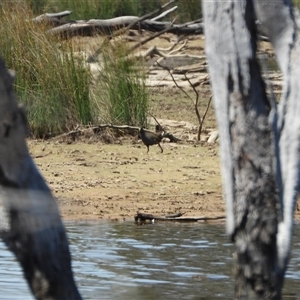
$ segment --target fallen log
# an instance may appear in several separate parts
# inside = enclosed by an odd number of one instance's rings
[[[53,26],[59,26],[71,22],[70,20],[66,21],[67,20],[62,20],[62,18],[71,14],[73,12],[66,10],[68,11],[64,11],[57,13],[46,13],[32,19],[32,21],[38,23],[42,23],[49,24]]]
[[[226,216],[225,215],[212,217],[203,216],[197,217],[183,217],[181,216],[185,213],[180,213],[172,215],[162,216],[157,216],[150,214],[146,214],[138,212],[137,213],[134,217],[135,223],[139,224],[140,223],[146,223],[148,220],[150,223],[154,223],[156,221],[161,221],[166,222],[164,221],[179,222],[186,223],[203,221],[205,221],[225,220]]]
[[[134,21],[128,26],[126,28],[122,28],[122,29],[114,33],[114,37],[118,36],[118,35],[122,34],[126,31],[130,30],[132,28],[138,23],[150,18],[158,13],[159,13],[165,8],[175,2],[177,0],[171,0],[165,4],[161,6],[155,10],[139,18]],[[150,20],[156,20],[157,18],[161,18],[164,16],[165,16],[171,12],[172,12],[177,9],[177,6],[176,6],[166,11],[155,18]]]
[[[82,135],[84,135],[86,132],[91,131],[95,134],[100,133],[98,132],[102,129],[109,128],[116,130],[124,130],[128,131],[132,134],[137,133],[140,129],[141,128],[136,126],[122,125],[104,124],[100,124],[96,126],[90,126],[86,128],[77,128],[75,129],[52,138],[52,140],[58,140],[62,139],[69,138],[75,141],[78,138]],[[177,138],[172,134],[167,132],[163,133],[163,138],[168,138],[170,142],[174,142],[175,143],[181,141],[181,139]]]
[[[174,68],[173,73],[174,74],[199,73],[207,72],[207,68],[206,61],[204,61],[204,62],[191,65],[182,66]],[[201,57],[199,56],[194,58],[206,60],[205,59],[207,58],[205,56]],[[193,56],[188,56],[191,57]]]
[[[151,19],[151,21],[156,21],[163,18],[170,13],[176,10],[177,10],[178,6],[176,6],[162,13],[154,18]]]
[[[48,30],[47,32],[51,34],[59,35],[63,38],[66,38],[76,36],[91,36],[99,34],[106,34],[111,35],[115,31],[128,26],[133,23],[139,18],[135,16],[125,16],[111,19],[103,20],[74,21],[56,27]],[[173,24],[170,22],[162,22],[147,20],[136,23],[131,29],[141,30],[145,30],[153,32],[161,32],[166,30],[171,33],[179,35],[184,34],[184,35],[195,34],[203,34],[203,23],[183,24]]]
[[[180,140],[182,139],[177,138],[172,134],[168,132],[164,132],[163,137],[164,138],[168,138],[170,142],[176,143],[183,140]]]
[[[135,222],[144,222],[148,220],[152,222],[154,221],[152,220],[160,220],[158,219],[167,220],[173,219],[175,218],[180,217],[185,213],[180,213],[164,216],[155,216],[151,214],[147,214],[136,212],[138,213],[134,216]]]

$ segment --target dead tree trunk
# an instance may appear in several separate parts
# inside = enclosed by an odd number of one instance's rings
[[[0,235],[8,247],[15,255],[22,267],[24,275],[35,298],[40,300],[61,299],[82,299],[75,284],[71,267],[71,260],[67,237],[59,212],[57,204],[49,189],[30,156],[25,140],[26,134],[26,118],[23,109],[17,105],[12,85],[13,80],[6,68],[2,59],[0,57],[0,201]]]
[[[291,238],[293,227],[293,215],[299,189],[300,143],[300,136],[299,69],[300,58],[298,20],[293,11],[291,2],[282,0],[273,2],[265,0],[258,1],[244,0],[215,1],[203,0],[203,8],[205,21],[206,49],[220,134],[222,169],[227,212],[227,231],[235,243],[236,255],[235,282],[235,294],[237,299],[281,299],[281,291],[290,251]],[[284,92],[278,108],[274,99],[268,97],[256,55],[256,43],[258,36],[255,23],[256,19],[260,20],[262,28],[266,33],[274,47],[277,59],[284,76]]]

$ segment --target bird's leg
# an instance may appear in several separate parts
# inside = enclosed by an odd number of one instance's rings
[[[149,146],[147,144],[147,150],[148,148],[147,152],[148,154],[149,150]]]
[[[163,153],[163,149],[160,144],[159,142],[158,145],[160,147],[161,151],[161,153]]]

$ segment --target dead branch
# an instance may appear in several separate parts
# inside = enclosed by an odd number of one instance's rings
[[[92,126],[85,128],[81,129],[77,128],[76,129],[69,132],[65,133],[62,134],[52,138],[52,140],[56,140],[63,139],[68,137],[72,137],[74,139],[79,136],[84,134],[85,132],[92,131],[97,132],[97,130],[107,128],[109,128],[121,130],[128,130],[139,131],[140,128],[135,126],[123,125],[103,124],[101,124],[96,126]]]
[[[189,83],[193,90],[196,95],[195,107],[195,111],[199,122],[199,125],[197,137],[197,141],[200,141],[200,139],[202,131],[203,124],[209,108],[210,106],[211,101],[212,99],[212,95],[209,100],[205,111],[203,115],[202,120],[200,114],[198,110],[199,93],[198,92],[195,88],[195,85],[191,83],[190,79],[185,75],[186,80],[189,82]]]
[[[142,58],[146,59],[148,57],[153,57],[156,55],[162,56],[163,58],[178,57],[187,57],[184,55],[179,55],[173,56],[168,54],[167,56],[159,51],[168,51],[168,49],[171,50],[177,45],[179,41],[175,43],[173,45],[167,49],[159,49],[155,46],[150,47],[148,50],[140,52],[133,54],[134,57],[138,58]],[[185,47],[187,42],[187,40],[185,40],[185,42],[179,47],[170,52],[170,53],[174,53],[179,51]],[[133,55],[129,55],[129,57],[131,56]]]
[[[167,138],[171,141],[170,142],[178,143],[176,142],[182,141],[181,139],[177,138],[170,133],[166,132],[163,134],[163,138]]]
[[[200,136],[202,131],[202,127],[208,111],[210,106],[210,105],[213,95],[209,98],[209,99],[206,109],[203,115],[201,123],[200,122],[198,133],[197,140],[200,141]]]
[[[183,48],[184,46],[185,48],[186,43],[185,43],[182,45],[183,46],[176,49],[175,49],[168,54],[165,54],[161,53],[157,48],[153,49],[151,54],[155,54],[161,56],[159,59],[154,62],[150,68],[151,69],[155,69],[155,65],[159,65],[160,67],[160,63],[165,59],[173,58],[174,59],[178,57],[181,58],[187,58],[202,59],[206,58],[203,56],[191,55],[183,54],[171,55],[172,53],[177,52]],[[191,72],[196,72],[199,70],[199,66],[195,67],[194,66],[195,70],[193,70],[193,66],[191,66],[179,67],[171,71],[175,74],[185,74],[184,69],[191,69]],[[207,70],[202,67],[201,66],[201,70],[205,71]]]
[[[167,15],[176,10],[177,10],[178,6],[174,6],[174,7],[162,13],[154,18],[151,19],[151,21],[156,21],[163,18]]]
[[[33,22],[38,23],[45,23],[50,24],[53,26],[58,26],[63,24],[70,23],[70,21],[61,20],[61,18],[62,18],[71,14],[72,12],[67,10],[57,13],[46,13],[32,19]]]
[[[176,20],[172,20],[174,21],[164,29],[160,31],[152,36],[151,36],[140,42],[130,48],[130,51],[132,51],[138,48],[146,43],[159,36],[171,30],[172,28],[173,22]]]
[[[170,68],[166,66],[162,66],[161,64],[157,63],[161,68],[166,69],[169,73],[170,77],[171,76],[174,83],[188,98],[194,102],[193,100],[187,92],[180,86],[179,86],[172,73]],[[196,114],[200,125],[201,119],[200,114],[199,114],[197,106],[196,107]],[[197,96],[195,105],[198,104],[198,98]],[[189,80],[189,84],[193,87],[194,90],[194,87]],[[185,77],[187,80],[187,77],[185,73]],[[198,97],[198,94],[197,95]]]
[[[176,1],[178,0],[172,0],[161,6],[157,9],[137,19],[130,24],[125,28],[119,30],[113,34],[113,37],[115,37],[124,33],[134,27],[138,23],[150,18],[158,13],[159,13],[165,8]],[[164,12],[164,14],[168,13],[177,9],[177,6],[175,6],[168,11]],[[153,21],[156,21],[152,19],[150,19]]]
[[[150,57],[152,58],[156,53],[156,46],[153,46],[151,47],[145,51],[138,52],[132,55],[136,58],[140,58],[147,59],[145,58]],[[133,56],[131,55],[129,55],[129,58]]]
[[[72,140],[76,140],[78,137],[83,135],[88,132],[91,132],[98,133],[100,129],[111,128],[111,129],[120,130],[125,130],[133,132],[139,132],[140,128],[136,126],[122,125],[105,124],[101,124],[96,126],[91,126],[84,128],[80,128],[78,127],[75,129],[66,133],[53,137],[52,140],[59,140],[67,138],[71,138]],[[172,142],[177,142],[182,140],[178,138],[177,138],[170,133],[164,131],[163,138],[167,138]],[[162,129],[163,128],[159,123],[155,117],[153,115],[153,117],[159,125]]]
[[[185,217],[181,218],[184,213],[180,213],[172,215],[162,216],[157,216],[150,214],[146,214],[138,212],[137,213],[134,217],[135,222],[138,223],[144,223],[147,221],[151,221],[149,222],[154,223],[156,221],[162,221],[183,222],[189,222],[208,221],[219,220],[223,220],[227,217],[225,215],[213,217],[208,217],[204,216],[198,217]]]
[[[60,18],[64,16],[67,12],[68,14],[72,13],[68,11],[60,13],[56,15],[63,14],[59,18],[51,16],[53,14],[45,14],[37,17],[35,21],[45,20],[57,27],[55,27],[47,31],[49,33],[59,35],[63,38],[66,38],[76,36],[90,36],[100,34],[106,34],[109,36],[113,37],[113,32],[117,30],[117,35],[123,34],[125,32],[129,29],[145,30],[155,32],[161,32],[167,30],[164,32],[170,32],[178,35],[199,34],[203,34],[203,23],[194,22],[190,22],[182,24],[174,24],[171,22],[162,22],[150,20],[146,20],[150,17],[175,1],[172,0],[160,8],[151,13],[141,17],[133,16],[124,16],[110,19],[100,20],[101,19],[82,20],[62,21]]]
[[[155,116],[150,113],[151,117],[155,120],[158,125],[159,128],[164,132],[165,132],[164,128],[163,128],[156,118]],[[156,132],[158,131],[157,129]]]
[[[194,103],[194,107],[199,124],[198,133],[197,138],[198,136],[198,142],[200,139],[201,132],[200,129],[202,130],[202,126],[203,122],[202,120],[198,109],[199,95],[198,91],[196,90],[194,85],[192,84],[190,80],[185,73],[184,75],[186,80],[188,81],[194,92],[196,96],[196,99]]]
[[[180,36],[174,44],[168,48],[156,48],[160,51],[172,51],[176,46],[178,44],[185,38],[185,39],[183,44],[184,46],[181,46],[175,50],[178,51],[182,49],[186,44],[188,40],[189,39],[184,37],[186,36]]]
[[[181,46],[176,49],[174,49],[179,42],[183,39],[183,37],[179,37],[181,38],[178,38],[177,42],[175,43],[170,47],[168,49],[158,48],[158,50],[163,51],[170,51],[168,55],[172,55],[171,54],[179,51],[183,49],[186,45],[188,41],[188,38],[186,38]]]
[[[199,56],[196,58],[200,58],[205,60],[203,62],[191,65],[177,67],[173,69],[173,74],[197,73],[202,72],[207,72],[207,68],[205,58],[206,60],[205,56]]]
[[[137,18],[130,23],[129,25],[124,28],[121,29],[114,33],[111,37],[112,38],[116,37],[128,31],[136,25],[158,13],[163,9],[165,8],[176,1],[178,0],[172,0],[170,1],[154,11],[147,14],[139,18]],[[99,54],[101,53],[102,49],[103,46],[106,41],[103,41],[102,45],[93,53],[95,54],[90,55],[88,59],[88,62],[94,62],[96,61]]]
[[[201,116],[198,109],[199,95],[199,94],[195,87],[200,84],[198,83],[200,82],[192,83],[190,79],[188,78],[186,73],[184,73],[185,78],[188,82],[190,86],[193,90],[196,96],[196,100],[194,101],[188,93],[180,86],[178,84],[173,75],[172,71],[169,67],[165,66],[163,66],[157,62],[156,63],[157,65],[164,69],[168,71],[175,85],[192,101],[193,101],[194,105],[195,112],[199,123],[197,138],[198,141],[200,141],[201,134],[203,125],[203,123],[209,108],[211,100],[211,97],[208,103],[208,105],[205,112],[203,116],[204,118],[204,120]]]

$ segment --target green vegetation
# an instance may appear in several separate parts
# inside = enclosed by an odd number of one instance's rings
[[[44,137],[57,134],[72,128],[78,123],[87,124],[92,121],[89,91],[90,83],[90,75],[89,70],[85,67],[83,58],[75,57],[71,42],[66,42],[59,47],[57,46],[59,41],[52,36],[45,34],[46,29],[29,21],[32,16],[31,12],[26,6],[18,4],[16,5],[2,5],[0,11],[0,20],[1,24],[0,31],[1,36],[0,43],[1,54],[6,62],[7,67],[16,71],[17,76],[15,86],[17,95],[19,99],[25,106],[27,113],[31,132],[38,137]]]
[[[99,108],[101,121],[116,124],[124,124],[140,126],[146,126],[149,98],[149,94],[145,84],[145,75],[139,63],[134,58],[126,57],[126,50],[123,45],[117,45],[114,49],[106,48],[102,56],[102,68],[95,86],[94,90]]]
[[[70,18],[75,19],[104,19],[127,15],[141,16],[158,8],[158,3],[166,3],[170,0],[164,0],[160,1],[154,0],[126,0],[128,1],[120,0],[22,0],[27,2],[35,14],[41,14],[47,12],[57,12],[65,10],[71,10],[72,14]],[[178,15],[177,22],[185,22],[200,18],[201,16],[200,0],[179,0],[173,5],[178,5],[178,10],[169,18],[173,18]]]
[[[126,50],[123,45],[112,48],[108,45],[104,48],[102,69],[96,82],[86,64],[84,56],[74,51],[76,40],[63,41],[56,37],[46,33],[48,28],[30,21],[34,16],[32,10],[26,4],[18,2],[14,6],[11,2],[7,5],[3,4],[0,7],[1,36],[0,43],[1,54],[6,62],[7,67],[16,71],[17,76],[15,84],[16,93],[20,101],[26,108],[31,132],[36,137],[46,137],[53,136],[72,129],[79,124],[85,125],[102,121],[119,124],[146,125],[146,118],[148,107],[148,93],[145,86],[145,78],[141,66],[133,60],[125,57]]]
[[[300,7],[300,0],[295,0],[291,1],[293,2],[295,6],[299,9]]]
[[[157,0],[146,1],[142,0],[95,0],[91,1],[81,0],[17,0],[1,2],[0,9],[1,34],[0,45],[1,53],[8,68],[15,70],[17,75],[15,87],[18,98],[25,106],[27,113],[31,132],[36,137],[46,137],[53,136],[72,129],[77,125],[101,122],[139,126],[147,126],[147,117],[149,106],[149,93],[145,85],[145,75],[141,64],[134,59],[128,57],[126,47],[122,45],[115,45],[113,49],[109,43],[103,48],[101,72],[97,78],[93,78],[82,54],[74,51],[76,39],[62,40],[47,33],[47,25],[37,24],[29,20],[38,15],[47,12],[57,12],[65,10],[72,10],[71,19],[109,18],[124,15],[133,15],[140,16],[157,9]],[[200,4],[198,0],[180,0],[175,4],[179,6],[177,22],[183,22],[200,17]],[[173,13],[169,19],[175,18]],[[163,0],[162,4],[168,1]]]

